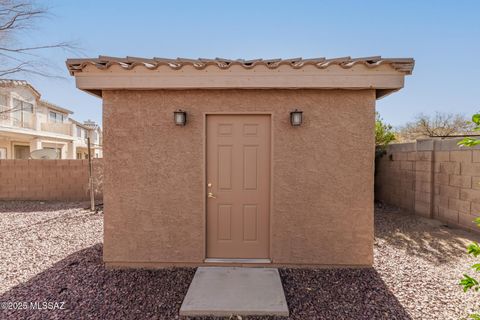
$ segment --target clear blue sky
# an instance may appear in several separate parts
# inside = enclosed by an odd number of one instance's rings
[[[413,57],[416,61],[414,74],[406,79],[406,88],[377,102],[377,109],[386,121],[398,127],[419,113],[432,113],[436,111],[461,113],[468,115],[480,109],[480,1],[314,1],[137,1],[45,1],[41,2],[50,7],[53,15],[28,36],[33,42],[75,41],[83,50],[80,56],[95,57],[99,55],[154,57],[184,57],[267,58],[363,56],[380,55],[387,57]],[[59,51],[48,53],[67,80],[62,80],[27,77],[40,91],[45,99],[73,110],[78,120],[101,120],[101,100],[75,89],[73,78],[68,76],[64,63],[65,59],[76,55]]]

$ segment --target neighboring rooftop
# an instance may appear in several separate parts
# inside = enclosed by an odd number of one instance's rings
[[[40,98],[41,94],[31,85],[26,81],[24,80],[4,79],[0,79],[0,87],[10,87],[23,86],[28,88],[33,91],[34,94],[39,98]]]
[[[73,114],[73,111],[70,110],[59,106],[55,104],[45,100],[40,100],[41,94],[30,84],[25,80],[4,79],[0,79],[0,87],[6,87],[11,88],[19,86],[21,86],[29,88],[39,99],[39,103],[51,109],[54,109],[61,112],[69,114]]]
[[[101,127],[94,121],[89,119],[85,121],[82,123],[70,117],[70,120],[77,125],[86,129],[96,129]]]
[[[201,58],[197,59],[178,58],[174,59],[162,58],[151,58],[127,57],[123,58],[104,56],[100,56],[97,58],[69,59],[65,62],[71,75],[77,72],[81,72],[87,65],[91,65],[95,66],[99,69],[107,69],[113,65],[118,65],[125,69],[129,70],[140,65],[152,70],[164,65],[176,70],[188,65],[200,70],[205,68],[211,65],[216,66],[220,69],[227,69],[234,65],[239,65],[246,69],[252,69],[258,66],[265,66],[270,69],[275,69],[282,65],[288,65],[295,69],[299,69],[307,65],[313,65],[320,69],[325,69],[332,65],[337,65],[344,69],[348,69],[358,64],[362,64],[370,68],[374,68],[381,65],[388,64],[392,66],[395,70],[402,72],[409,76],[412,72],[414,67],[414,59],[410,58],[383,58],[380,56],[357,58],[345,57],[329,59],[323,57],[307,59],[300,58],[284,59],[259,59],[247,60],[241,59],[233,60],[220,58],[210,59]]]
[[[14,88],[20,86],[25,87],[29,89],[34,93],[38,100],[37,101],[38,105],[41,105],[48,108],[68,115],[68,119],[72,122],[86,129],[92,130],[97,129],[101,129],[99,124],[94,121],[89,119],[83,122],[84,123],[77,121],[69,116],[75,113],[73,111],[48,101],[41,99],[41,94],[30,84],[26,80],[4,79],[0,79],[0,87],[7,88]]]
[[[74,112],[68,109],[64,108],[52,103],[45,100],[40,100],[40,104],[41,104],[48,107],[48,108],[57,110],[58,111],[69,114],[73,114]]]

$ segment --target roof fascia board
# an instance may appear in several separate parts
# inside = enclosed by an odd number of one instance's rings
[[[83,73],[76,76],[76,82],[77,88],[93,93],[97,90],[138,89],[142,90],[163,89],[231,89],[235,88],[254,89],[298,89],[302,88],[315,89],[399,89],[404,86],[404,76],[400,74],[379,74],[345,75],[323,74],[311,75],[307,74],[291,75],[268,74],[263,75],[239,74],[216,75],[200,74],[171,74],[164,76],[157,74],[113,74],[109,73],[103,74],[99,73],[93,74]]]

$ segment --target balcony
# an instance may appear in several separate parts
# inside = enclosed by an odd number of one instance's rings
[[[41,130],[44,131],[60,134],[67,135],[71,135],[71,124],[67,123],[62,123],[49,122],[45,123],[41,123]]]
[[[0,110],[0,125],[8,126],[12,126],[12,122],[10,118],[5,114],[2,114],[1,112],[1,108]]]
[[[33,116],[29,119],[25,118],[26,119],[20,119],[15,117],[8,113],[1,114],[0,112],[0,125],[12,127],[21,128],[35,129],[35,126]]]
[[[87,148],[87,139],[82,137],[75,137],[75,143],[77,148]]]

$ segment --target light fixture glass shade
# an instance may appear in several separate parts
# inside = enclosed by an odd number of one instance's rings
[[[184,126],[185,125],[187,120],[187,116],[186,112],[179,109],[178,111],[174,111],[174,119],[175,125],[182,126]]]
[[[299,126],[302,124],[303,118],[303,112],[296,109],[290,113],[290,121],[292,126]]]

